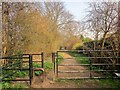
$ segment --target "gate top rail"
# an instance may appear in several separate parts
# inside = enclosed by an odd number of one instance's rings
[[[95,52],[93,51],[100,52],[111,52],[115,51],[113,52],[117,51],[116,52],[120,50],[59,50],[56,52],[69,52],[73,51],[80,52],[86,51]]]
[[[24,58],[29,58],[29,55],[42,55],[44,53],[39,53],[41,54],[24,54],[14,55],[8,56],[0,57],[0,59],[20,59]],[[24,56],[24,57],[23,58],[23,56]],[[25,56],[26,56],[27,57],[25,57]]]

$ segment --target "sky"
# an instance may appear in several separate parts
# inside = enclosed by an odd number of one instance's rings
[[[86,11],[90,10],[88,8],[89,5],[88,2],[77,2],[79,1],[73,2],[69,2],[66,0],[60,0],[64,2],[64,5],[66,9],[67,10],[72,14],[74,15],[74,20],[82,22],[87,14],[88,12]],[[92,32],[87,32],[89,31],[85,30],[83,35],[86,37],[95,38],[92,36],[94,36]]]
[[[88,6],[87,2],[64,2],[64,4],[67,10],[71,12],[70,13],[74,15],[75,20],[80,21],[87,15],[87,10]]]
[[[87,14],[88,6],[88,2],[101,2],[105,1],[108,2],[106,1],[111,2],[116,2],[120,1],[120,0],[60,0],[60,1],[64,2],[66,9],[70,11],[70,13],[74,15],[75,16],[75,20],[80,20],[81,21]],[[58,1],[59,1],[59,0],[58,0]]]

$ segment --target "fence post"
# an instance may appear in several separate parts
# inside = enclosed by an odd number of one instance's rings
[[[30,53],[29,56],[29,72],[30,84],[31,86],[32,83],[33,71],[32,59],[32,55]]]
[[[55,52],[52,52],[52,57],[53,69],[53,82],[55,79]]]
[[[92,71],[92,63],[91,58],[89,59],[90,61],[90,78],[92,78],[91,69]],[[90,58],[91,57],[90,53],[89,56]]]
[[[55,75],[55,53],[52,53],[52,60],[54,72]]]
[[[58,51],[56,54],[56,68],[57,78],[58,76]]]
[[[20,70],[22,68],[22,64],[23,58],[22,57],[24,56],[20,55],[19,56],[19,62],[20,62],[19,66]]]
[[[44,53],[42,51],[41,56],[42,64],[42,68],[44,68]]]

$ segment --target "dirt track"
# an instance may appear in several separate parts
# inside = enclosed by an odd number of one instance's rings
[[[70,55],[66,53],[62,53],[63,58],[65,58],[63,62],[62,61],[61,65],[73,65],[71,66],[59,66],[59,70],[65,72],[70,72],[68,73],[60,73],[59,72],[58,77],[66,77],[71,78],[74,77],[72,78],[77,77],[89,77],[90,76],[90,72],[89,72],[88,68],[87,68],[83,66],[73,66],[75,65],[79,65],[76,61],[76,60],[71,57],[73,56],[70,56]],[[68,58],[70,59],[65,59]]]

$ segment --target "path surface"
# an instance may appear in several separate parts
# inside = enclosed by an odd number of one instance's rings
[[[60,82],[62,81],[53,81],[53,71],[49,71],[49,72],[45,77],[45,79],[42,83],[42,78],[40,77],[34,77],[33,83],[32,86],[34,88],[80,88],[78,87],[84,88],[88,88],[93,87],[91,88],[98,87],[98,85],[96,85],[96,82],[92,82],[91,80],[84,81],[84,83],[82,83],[79,85],[78,85],[73,81],[72,80],[70,81],[71,80],[65,81]],[[60,73],[59,72],[58,77],[89,77],[90,73],[91,72],[87,71],[86,72],[87,68],[83,66],[59,66],[59,70],[62,71],[81,71],[78,73]],[[61,65],[65,64],[70,65],[77,65],[75,64],[79,65],[78,64],[75,59],[72,58],[72,56],[70,56],[70,55],[66,53],[62,53],[63,58],[64,58],[61,64]],[[70,58],[72,59],[64,59],[66,58]]]
[[[59,71],[63,72],[65,73],[63,73],[59,73],[58,76],[59,77],[66,77],[71,78],[78,77],[76,78],[81,77],[89,77],[90,75],[89,68],[82,66],[78,66],[79,65],[73,57],[66,53],[62,53],[62,55],[64,59],[64,61],[60,64],[63,65],[73,65],[71,66],[59,66]],[[64,72],[69,72],[70,73],[66,73]],[[65,59],[68,58],[70,59]],[[77,66],[73,66],[76,65],[77,65]]]

